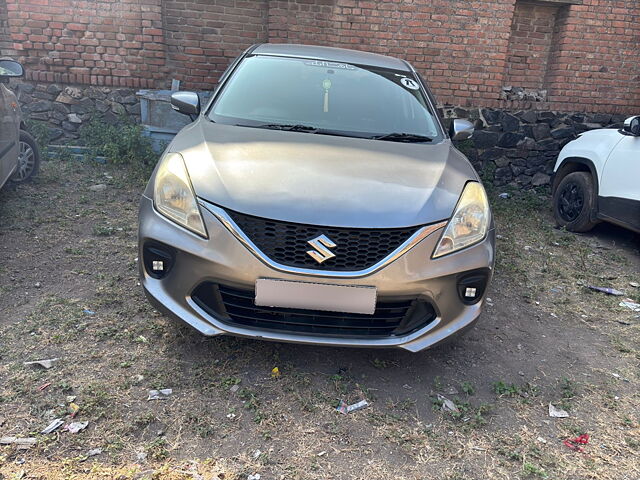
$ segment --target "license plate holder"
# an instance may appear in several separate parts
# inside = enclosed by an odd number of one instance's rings
[[[376,306],[377,288],[372,286],[348,285],[341,285],[262,278],[256,280],[255,305],[260,306],[290,308],[329,311],[347,313],[373,314]]]

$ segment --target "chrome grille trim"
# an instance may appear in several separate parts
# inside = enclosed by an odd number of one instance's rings
[[[272,260],[261,251],[222,208],[200,199],[199,204],[217,218],[241,243],[266,265],[280,272],[320,277],[349,278],[357,278],[367,276],[380,270],[406,253],[428,236],[446,226],[447,222],[443,221],[420,228],[410,237],[396,249],[380,261],[365,269],[356,271],[343,271],[317,270],[283,265]]]

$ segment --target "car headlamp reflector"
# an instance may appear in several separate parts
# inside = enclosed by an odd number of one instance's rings
[[[482,241],[486,235],[490,220],[490,212],[486,192],[480,183],[474,181],[467,183],[461,195],[457,205],[433,254],[433,259],[465,248]]]
[[[207,234],[183,158],[179,153],[168,153],[162,160],[155,177],[154,192],[154,203],[157,210],[169,219],[203,237],[207,238]]]

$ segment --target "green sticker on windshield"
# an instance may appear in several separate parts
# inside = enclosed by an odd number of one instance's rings
[[[331,88],[332,84],[331,80],[327,79],[324,79],[322,85],[325,90],[329,90]]]

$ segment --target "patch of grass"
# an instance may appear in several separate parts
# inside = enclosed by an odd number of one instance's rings
[[[381,359],[380,359],[376,357],[371,360],[370,361],[373,366],[378,369],[385,369],[389,368],[393,366],[398,366],[398,363],[394,361]]]
[[[93,234],[97,236],[110,236],[115,234],[115,230],[113,227],[106,225],[101,224],[97,224],[93,226]]]
[[[544,479],[549,478],[547,473],[540,467],[526,461],[523,465],[523,471],[526,475],[534,477],[542,478]]]
[[[492,388],[494,392],[498,395],[502,396],[513,397],[520,395],[521,391],[520,387],[513,383],[509,384],[502,381],[497,381],[492,384]]]
[[[167,440],[163,437],[159,437],[146,445],[145,450],[149,458],[155,461],[165,460],[169,456],[168,445]]]
[[[472,383],[471,382],[465,381],[460,385],[461,389],[465,394],[470,395],[470,396],[475,394],[475,389]]]
[[[155,164],[158,158],[158,154],[154,152],[150,139],[142,135],[142,127],[129,121],[124,116],[122,122],[118,125],[105,124],[95,117],[80,129],[80,141],[92,149],[92,156],[104,155],[110,163],[123,164],[151,167]]]
[[[576,382],[565,377],[561,378],[561,393],[563,399],[569,399],[574,398],[577,394],[577,384]]]

